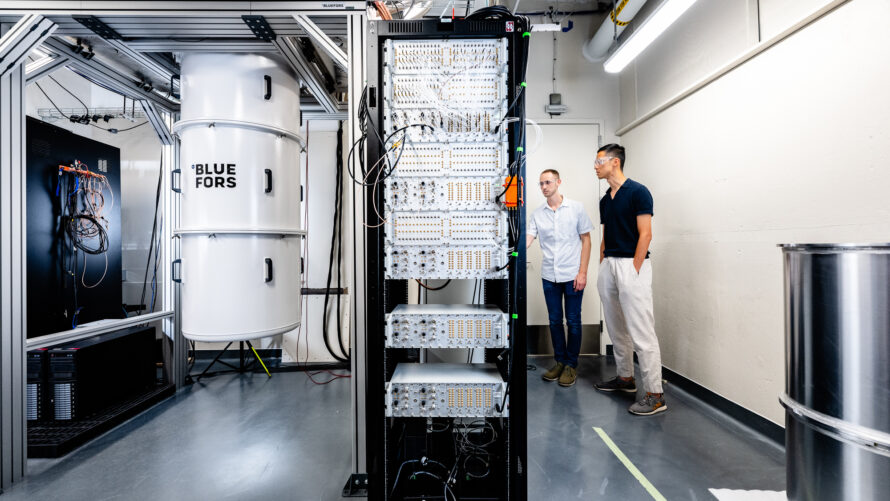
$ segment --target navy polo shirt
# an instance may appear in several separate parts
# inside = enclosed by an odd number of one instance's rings
[[[639,235],[637,224],[637,216],[643,214],[653,215],[653,199],[648,189],[643,185],[628,178],[617,191],[614,200],[611,195],[612,188],[610,187],[600,201],[599,209],[601,222],[604,226],[605,257],[611,257],[630,258],[634,257]]]

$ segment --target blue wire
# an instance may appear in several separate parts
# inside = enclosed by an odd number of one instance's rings
[[[151,299],[149,303],[149,305],[153,305],[154,304],[155,294],[155,284],[153,280],[152,287],[152,292]],[[150,313],[153,313],[153,311],[150,311]],[[148,307],[151,308],[151,306]]]
[[[77,326],[77,319],[80,312],[83,308],[84,307],[80,307],[75,310],[75,311],[73,315],[72,324],[72,329],[75,329]]]
[[[161,234],[163,230],[163,217],[161,217],[158,233],[158,242],[155,248],[155,260],[152,281],[152,293],[150,305],[150,312],[153,313],[157,287],[157,273],[159,257]]]

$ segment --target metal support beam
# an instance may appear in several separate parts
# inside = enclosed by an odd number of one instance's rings
[[[26,400],[25,389],[26,283],[25,181],[25,78],[24,69],[20,58],[18,63],[0,76],[0,492],[24,476],[26,465]]]
[[[97,57],[88,60],[75,53],[73,48],[67,42],[54,38],[48,38],[43,45],[55,53],[69,57],[68,67],[85,78],[101,86],[135,100],[146,100],[168,111],[178,111],[178,105],[157,94],[144,90],[138,86],[140,79],[135,75],[125,75],[110,65],[103,62]]]
[[[162,199],[164,224],[162,226],[161,262],[166,264],[161,269],[170,271],[173,260],[180,257],[180,238],[174,238],[174,230],[179,227],[181,197],[172,192],[172,171],[180,166],[180,142],[177,136],[173,136],[172,143],[163,147]],[[188,341],[182,336],[181,289],[172,279],[169,273],[165,271],[160,278],[160,286],[164,310],[173,310],[175,313],[173,317],[165,319],[163,323],[163,332],[170,341],[172,358],[168,374],[178,390],[184,386],[188,370],[187,358],[188,354]],[[164,119],[168,130],[172,129],[173,123],[179,119],[179,113],[175,114],[165,114]]]
[[[135,50],[126,43],[120,40],[112,39],[108,39],[103,41],[113,47],[121,54],[136,62],[142,68],[153,75],[161,81],[155,83],[168,84],[172,79],[173,75],[178,74],[178,71],[170,71],[166,66],[161,64],[149,55]]]
[[[0,40],[0,77],[19,66],[33,49],[37,47],[56,30],[57,25],[48,19],[36,14],[28,14],[21,18]]]
[[[365,232],[361,222],[365,220],[365,188],[349,181],[350,188],[344,193],[345,213],[352,211],[351,232],[347,232],[347,261],[351,258],[351,266],[347,265],[347,285],[351,295],[349,302],[352,308],[350,315],[350,340],[353,428],[353,474],[349,481],[353,483],[367,472],[367,445],[366,402],[369,392],[366,371],[366,361],[365,268]],[[358,110],[361,104],[361,96],[367,77],[366,56],[367,17],[363,13],[348,16],[348,93],[349,97],[348,110],[347,145],[355,144],[362,134],[358,118]],[[379,391],[370,392],[373,398],[379,398]],[[350,179],[345,172],[344,179]],[[344,170],[349,168],[344,162]]]
[[[205,17],[251,14],[269,16],[286,16],[296,12],[318,15],[352,14],[364,11],[366,4],[365,0],[340,0],[336,1],[320,0],[273,1],[185,1],[169,2],[123,1],[103,0],[86,2],[79,0],[36,1],[30,0],[4,0],[0,6],[0,13],[7,14],[48,13],[55,15],[66,15],[151,16]]]
[[[344,70],[348,72],[347,56],[345,52],[320,28],[305,15],[294,15],[293,17],[297,22],[307,33],[313,42],[326,53],[330,56],[333,62]]]
[[[152,102],[145,100],[140,100],[139,102],[143,109],[150,124],[158,136],[162,145],[168,146],[173,144],[173,136],[163,116]]]
[[[25,133],[25,98],[26,76],[23,62],[29,53],[47,39],[56,28],[56,24],[38,15],[31,14],[24,17],[0,37],[0,492],[25,475],[27,454],[25,339],[27,331],[26,306],[26,275],[25,180],[26,156]]]
[[[305,110],[301,108],[301,114],[304,121],[309,120],[345,120],[349,117],[347,111],[342,111],[333,113],[329,113],[322,111],[317,111]]]
[[[166,70],[166,72],[172,75],[179,75],[180,71],[179,67],[171,59],[164,56],[160,54],[149,53],[144,55],[144,57],[147,57],[162,68]],[[128,48],[130,43],[128,40]]]
[[[106,333],[112,332],[129,327],[144,324],[172,316],[173,311],[162,311],[109,321],[102,321],[89,324],[84,324],[74,329],[32,338],[26,342],[26,349],[31,350],[45,348],[84,339]]]
[[[65,56],[48,56],[28,64],[25,67],[27,83],[32,83],[64,67],[68,64],[69,58]]]
[[[157,39],[128,40],[128,46],[138,52],[223,52],[230,53],[277,52],[277,48],[270,43],[262,40],[252,39],[234,39],[184,40]]]
[[[289,37],[277,37],[272,43],[277,47],[294,69],[302,82],[310,91],[328,113],[335,113],[339,111],[339,103],[328,93],[323,84],[323,78],[317,68],[309,62],[302,52],[298,44],[296,39]]]

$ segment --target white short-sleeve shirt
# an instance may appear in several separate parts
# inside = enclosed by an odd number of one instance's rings
[[[563,197],[562,203],[555,211],[546,202],[530,215],[527,225],[527,235],[538,238],[543,254],[541,273],[543,279],[553,282],[566,282],[574,280],[580,269],[582,244],[580,236],[593,230],[593,225],[582,203]]]

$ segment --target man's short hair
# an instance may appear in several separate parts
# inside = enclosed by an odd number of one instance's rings
[[[554,175],[557,179],[561,179],[558,171],[554,169],[547,169],[543,171],[542,171],[541,175],[548,173],[550,173]]]
[[[613,157],[619,159],[620,167],[623,170],[624,169],[626,156],[624,147],[618,144],[612,143],[601,147],[597,153],[601,152],[605,152],[605,156]]]

